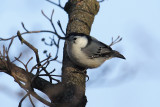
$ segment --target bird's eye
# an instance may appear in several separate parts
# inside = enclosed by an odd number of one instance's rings
[[[73,40],[76,40],[78,38],[73,38]]]

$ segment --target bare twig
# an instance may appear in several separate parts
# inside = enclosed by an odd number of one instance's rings
[[[36,56],[36,60],[38,64],[40,64],[40,60],[38,52],[38,49],[37,49],[32,45],[28,42],[22,38],[21,34],[18,30],[17,35],[18,37],[21,42],[22,43],[23,43],[29,47],[29,48],[33,50]]]
[[[27,96],[29,96],[29,98],[31,102],[31,103],[33,106],[34,107],[36,106],[33,104],[33,102],[30,97],[30,94],[38,100],[45,104],[49,106],[54,107],[54,104],[51,103],[39,96],[36,92],[29,90],[25,96],[23,97],[19,103],[19,106],[17,107],[21,107],[22,103]]]
[[[53,38],[49,38],[52,39],[50,40],[54,42],[52,42],[56,47],[57,49],[56,54],[54,59],[53,57],[54,60],[58,58],[59,47],[60,43],[60,41],[59,37],[57,42],[56,42],[53,35]]]
[[[59,3],[58,4],[52,1],[48,0],[45,0],[61,8],[61,9],[65,9],[61,6],[61,2],[60,1],[62,0],[59,0]]]
[[[41,11],[43,15],[51,24],[53,28],[54,32],[54,33],[58,38],[63,39],[67,39],[65,37],[61,37],[57,32],[57,31],[53,22],[53,16],[54,10],[53,8],[50,19],[43,11],[44,10]],[[63,30],[61,26],[61,24],[59,20],[57,23],[61,30],[64,35],[66,35]]]
[[[122,37],[118,36],[114,41],[112,36],[112,41],[110,45],[108,46],[111,46],[121,41],[122,39]]]
[[[57,81],[55,82],[60,83],[60,80],[54,78],[51,76],[62,77],[61,75],[56,75],[44,74],[39,74],[39,76],[48,76],[50,80],[50,83],[52,83],[52,80]]]
[[[19,61],[25,68],[25,65],[22,61],[15,57],[15,60]]]
[[[55,81],[60,82],[60,80],[58,80],[51,77],[50,73],[46,69],[50,62],[53,61],[53,59],[49,60],[51,56],[49,55],[47,58],[40,62],[41,65],[42,65],[37,67],[37,64],[34,67],[33,66],[30,72],[32,72],[34,69],[38,69],[41,68],[47,74],[45,76],[48,76],[50,80],[50,82],[52,83],[52,80],[55,80]],[[37,76],[41,76],[41,74],[38,75]],[[56,58],[54,60],[56,60]],[[45,63],[44,61],[46,61]],[[43,64],[41,64],[42,62]],[[44,67],[46,65],[46,67]],[[36,76],[34,78],[36,78]],[[44,62],[44,63],[43,62]]]
[[[34,57],[31,57],[26,64],[26,68],[27,67],[29,63],[33,58]]]
[[[53,20],[53,16],[54,10],[52,10],[51,17],[50,18],[42,11],[41,11],[44,17],[50,22],[52,26],[54,31],[54,35],[56,35],[58,37],[58,41],[56,42],[54,38],[54,36],[53,37],[52,39],[50,36],[51,42],[48,44],[43,37],[42,41],[45,42],[43,43],[50,46],[55,45],[57,49],[55,56],[56,57],[52,59],[54,59],[58,57],[59,48],[60,42],[61,39],[65,39],[68,37],[61,37],[58,33],[54,25]],[[61,24],[59,20],[57,23],[62,33],[66,36],[66,35],[63,30]],[[44,55],[45,53],[48,58],[48,56],[47,51],[44,51]],[[60,4],[60,1],[59,2]]]
[[[22,64],[25,68],[27,73],[28,71],[28,63],[34,58],[32,57],[30,58],[26,64],[25,64],[20,60],[18,60],[20,59],[15,57],[15,60],[20,61],[18,62],[22,63]],[[13,61],[12,60],[12,62],[13,62]]]
[[[23,21],[22,24],[21,22],[22,26],[26,32],[29,32],[24,25]]]
[[[61,30],[64,35],[66,36],[66,35],[63,30],[61,24],[59,20],[58,21],[57,23]]]
[[[53,69],[50,73],[50,74],[56,71],[54,70],[56,69]]]
[[[61,39],[58,39],[57,48],[57,49],[56,53],[55,58],[58,57],[59,48],[60,40]]]
[[[25,26],[23,22],[22,23],[21,22],[22,26],[26,32],[21,33],[21,35],[32,33],[51,33],[55,35],[60,39],[61,39],[65,40],[66,38],[67,37],[62,37],[58,34],[56,29],[54,25],[52,20],[53,18],[54,10],[52,10],[51,17],[50,18],[44,14],[43,10],[42,12],[43,16],[45,16],[46,19],[49,20],[49,21],[51,24],[54,30],[55,31],[45,30],[33,31],[29,31]],[[9,38],[0,38],[0,41],[5,41],[13,39],[17,37],[18,37],[18,35],[14,35],[16,36],[13,36]],[[63,34],[65,35],[64,31],[62,29],[60,22],[58,22],[58,24]]]
[[[11,38],[11,41],[8,47],[8,51],[9,51],[14,39],[15,38]]]
[[[12,39],[18,36],[16,35],[9,38],[4,39],[6,38],[0,38],[0,41],[7,41]]]
[[[28,92],[20,101],[18,107],[21,107],[22,103],[24,100],[30,93]]]
[[[49,21],[51,24],[56,35],[57,35],[57,32],[55,27],[53,23],[53,18],[54,10],[53,8],[50,19],[43,11],[43,9],[41,12],[46,19],[49,20]]]
[[[38,51],[38,49],[37,49],[28,42],[22,38],[22,37],[19,31],[18,30],[17,35],[18,37],[21,42],[22,43],[26,44],[29,48],[33,50],[36,56],[36,59],[38,67],[36,74],[32,79],[31,82],[33,82],[35,78],[37,78],[40,73],[40,70],[39,69],[41,65],[39,56]]]
[[[38,94],[33,91],[30,92],[32,96],[33,96],[38,100],[47,105],[51,107],[55,107],[53,103],[51,103],[39,96]]]
[[[59,38],[65,40],[67,38],[65,37],[61,37],[60,35],[56,35],[56,33],[52,31],[46,30],[41,30],[37,31],[29,31],[21,33],[21,35],[29,34],[40,33],[49,33],[54,34]],[[18,37],[16,34],[15,36],[13,36],[9,38],[0,38],[0,41],[7,41],[12,39]]]
[[[40,68],[40,67],[43,67],[47,63],[50,57],[52,57],[50,55],[48,57],[40,62],[40,64],[43,63],[44,61],[47,61],[43,64],[44,65],[38,66],[38,63],[35,66],[33,66],[30,72],[32,72],[34,69],[38,69],[38,67]],[[38,67],[37,66],[38,66]]]
[[[30,101],[33,107],[35,107],[35,106],[30,95],[28,95]]]
[[[18,58],[19,60],[22,55],[22,53],[20,53],[20,54],[17,58],[17,60]],[[12,61],[12,63],[16,61],[16,59]]]

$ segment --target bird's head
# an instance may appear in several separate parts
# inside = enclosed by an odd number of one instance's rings
[[[86,47],[87,43],[88,45],[88,40],[87,35],[79,33],[71,33],[73,34],[69,34],[68,38],[66,39],[68,44],[77,46],[78,47],[82,48]]]

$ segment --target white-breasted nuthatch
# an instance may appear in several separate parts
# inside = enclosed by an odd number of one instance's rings
[[[113,51],[109,44],[109,46],[99,41],[93,37],[87,35],[82,33],[70,33],[67,38],[67,51],[68,55],[71,60],[72,61],[77,65],[84,68],[94,68],[99,67],[102,63],[111,58],[116,57],[124,59],[126,58],[118,52],[114,50]]]

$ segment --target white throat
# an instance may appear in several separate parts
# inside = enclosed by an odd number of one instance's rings
[[[85,37],[78,37],[74,44],[72,44],[76,46],[75,47],[83,48],[86,47],[87,43],[88,45],[88,39]]]

